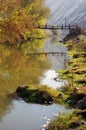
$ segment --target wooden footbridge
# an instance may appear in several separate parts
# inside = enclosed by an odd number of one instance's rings
[[[69,30],[70,34],[83,34],[84,32],[84,31],[80,26],[76,25],[69,25],[71,24],[67,25],[66,24],[64,25],[58,25],[60,26],[56,25],[50,25],[46,24],[44,25],[40,25],[36,27],[40,29],[44,29],[57,30]]]

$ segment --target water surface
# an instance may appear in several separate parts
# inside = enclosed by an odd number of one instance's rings
[[[63,106],[54,104],[46,106],[47,105],[34,104],[28,103],[28,104],[21,100],[15,100],[14,97],[10,97],[10,93],[16,92],[15,91],[18,86],[22,86],[30,84],[36,85],[38,84],[42,84],[47,85],[53,88],[58,88],[62,86],[63,82],[59,77],[59,75],[54,71],[56,70],[60,70],[65,68],[65,57],[67,61],[67,55],[56,55],[58,54],[52,55],[53,54],[47,55],[42,55],[38,56],[36,55],[30,56],[24,55],[28,52],[38,52],[42,51],[49,52],[54,51],[65,52],[66,54],[67,50],[66,47],[63,46],[62,43],[58,42],[58,37],[54,37],[47,40],[43,42],[40,48],[40,43],[36,49],[35,43],[31,46],[28,47],[29,44],[32,45],[32,44],[28,43],[22,47],[18,50],[15,51],[15,49],[11,50],[5,48],[5,52],[6,54],[4,56],[4,49],[2,53],[3,53],[4,59],[1,55],[2,61],[0,64],[0,112],[0,130],[42,130],[42,125],[46,124],[46,122],[51,120],[54,116],[60,112],[70,111]],[[56,76],[58,81],[53,80]],[[2,46],[0,46],[1,47],[0,51],[2,51]],[[39,43],[37,40],[36,43]]]
[[[13,101],[12,103],[13,107],[11,111],[9,112],[11,113],[7,113],[7,114],[0,123],[0,130],[41,130],[43,125],[44,124],[50,119],[51,119],[57,114],[59,114],[59,112],[64,112],[65,110],[65,112],[69,110],[66,110],[63,106],[57,105],[54,104],[49,106],[34,104],[28,104],[22,101]]]

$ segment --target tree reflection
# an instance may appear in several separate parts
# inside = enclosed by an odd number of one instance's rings
[[[27,42],[25,44],[19,45],[15,47],[12,47],[4,45],[0,45],[0,117],[1,119],[5,112],[8,112],[9,108],[11,109],[10,106],[12,99],[11,99],[7,96],[6,95],[15,91],[18,86],[20,86],[28,84],[35,84],[35,85],[39,84],[39,79],[43,72],[44,71],[49,68],[50,65],[48,63],[45,55],[40,56],[32,55],[33,56],[26,55],[31,52],[36,52],[42,48],[44,41],[40,40],[35,40],[37,41]]]
[[[41,41],[35,40],[37,41],[28,42],[19,46],[15,47],[8,47],[4,45],[0,45],[0,55],[1,53],[0,60],[0,89],[7,91],[12,90],[14,91],[16,87],[17,87],[24,84],[38,84],[39,82],[39,78],[44,70],[46,70],[49,66],[49,64],[47,62],[46,57],[45,55],[39,56],[33,55],[31,56],[27,55],[28,53],[33,52],[37,52],[42,46],[44,41],[40,40]]]
[[[6,114],[10,112],[12,108],[12,99],[10,97],[9,98],[5,92],[1,92],[0,90],[0,122],[5,115],[6,117]]]

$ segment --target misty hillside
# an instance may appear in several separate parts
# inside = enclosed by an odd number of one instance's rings
[[[49,20],[48,19],[48,23],[57,24],[63,24],[64,22],[65,16],[67,19],[67,23],[71,23],[74,24],[78,23],[78,24],[86,27],[85,22],[86,24],[86,0],[45,0],[45,2],[51,10],[51,16]]]

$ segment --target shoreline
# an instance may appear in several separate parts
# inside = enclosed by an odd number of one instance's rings
[[[72,130],[76,129],[77,130],[85,130],[86,128],[86,80],[85,76],[86,72],[86,58],[85,60],[86,52],[86,36],[80,35],[82,36],[79,36],[67,39],[67,41],[65,41],[64,45],[68,47],[68,52],[71,59],[68,64],[68,68],[65,70],[61,71],[61,73],[60,74],[62,79],[66,79],[69,83],[69,84],[63,87],[61,91],[65,98],[64,98],[63,102],[67,104],[72,108],[74,108],[74,111],[72,113],[60,115],[53,120],[49,125],[49,126],[48,130],[54,130],[56,128],[62,130],[62,129],[67,130],[71,129]]]

